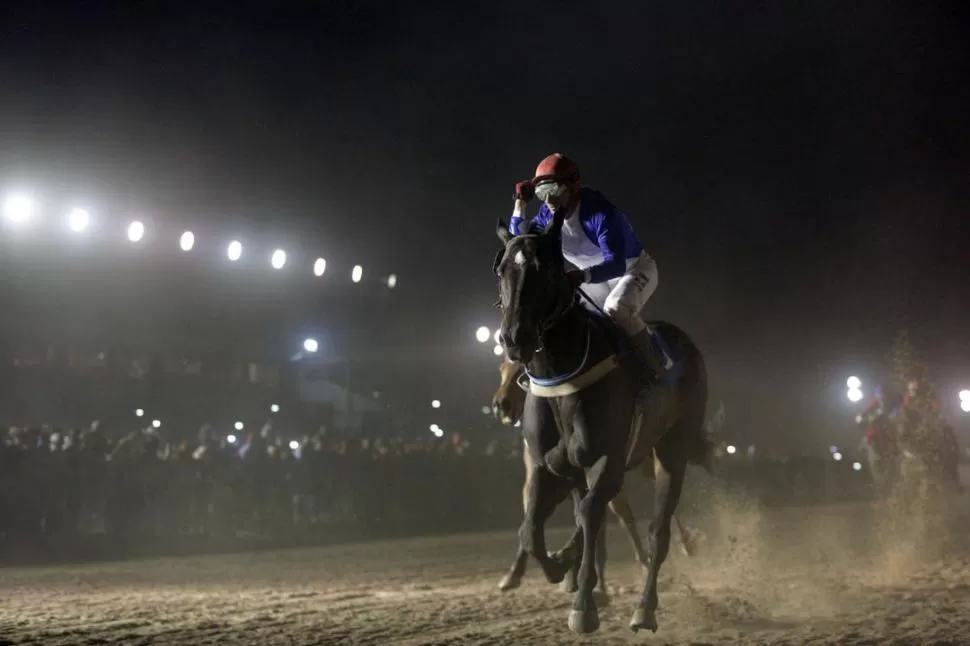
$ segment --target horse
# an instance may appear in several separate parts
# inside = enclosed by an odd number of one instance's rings
[[[500,384],[492,399],[492,411],[497,420],[504,425],[511,426],[520,422],[527,392],[518,386],[518,379],[524,372],[524,366],[513,362],[504,357],[499,367]],[[637,563],[646,570],[647,558],[632,509],[623,488],[608,506],[625,530],[632,545]],[[509,571],[499,584],[499,590],[508,591],[519,587],[526,568],[528,554],[520,549]],[[607,597],[605,579],[605,539],[597,543],[598,546],[596,567],[598,583],[598,591],[603,598]],[[681,552],[686,556],[693,556],[696,550],[693,536],[681,523],[679,517],[673,514],[679,532]],[[529,482],[533,464],[527,441],[523,438],[523,461],[525,472],[525,479],[522,491],[523,509],[527,506]],[[578,570],[574,565],[561,585],[564,592],[575,592],[577,588],[576,578]],[[651,482],[654,478],[652,467],[645,461],[638,471]]]
[[[643,590],[629,625],[632,630],[657,630],[658,574],[669,552],[672,517],[680,498],[687,465],[691,462],[709,467],[712,449],[704,428],[707,393],[706,366],[700,351],[684,330],[664,321],[654,325],[652,339],[673,361],[661,372],[644,406],[636,406],[636,381],[628,363],[630,351],[626,337],[609,319],[578,305],[576,289],[566,277],[560,237],[565,215],[558,213],[544,229],[514,236],[500,218],[495,230],[504,247],[497,255],[492,269],[499,279],[502,320],[499,338],[510,360],[524,364],[531,383],[522,414],[522,428],[532,462],[525,514],[519,533],[520,547],[537,561],[549,583],[560,583],[580,552],[578,584],[567,623],[570,630],[582,634],[596,632],[600,621],[593,593],[597,580],[594,564],[597,543],[608,503],[620,493],[626,471],[637,468],[650,456],[656,481],[653,517],[649,525],[648,566]],[[566,547],[553,554],[546,553],[544,525],[557,505],[570,493],[573,497],[578,525]]]

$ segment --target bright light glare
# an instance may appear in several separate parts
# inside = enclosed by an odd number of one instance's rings
[[[140,417],[139,418],[144,416],[144,410],[140,408],[139,408],[135,410],[135,413],[136,417]]]
[[[242,252],[242,245],[238,240],[234,240],[229,243],[227,250],[227,256],[230,261],[237,261],[240,259]]]
[[[838,462],[838,461],[842,461],[843,457],[841,453],[839,452],[835,452],[837,453],[832,454],[833,459]]]
[[[390,274],[387,279],[387,288],[391,289],[395,288],[397,283],[397,278],[396,274]]]
[[[847,391],[847,396],[850,401],[854,403],[858,402],[862,400],[864,396],[861,390],[857,388],[852,388]]]
[[[500,329],[496,329],[494,334],[493,337],[495,344],[500,344],[500,339],[501,331]]]
[[[294,451],[298,450],[300,445],[298,441],[296,440],[291,440],[289,443],[289,448]]]
[[[970,399],[965,399],[961,401],[960,406],[962,411],[970,413]]]
[[[491,335],[489,328],[485,326],[480,326],[476,331],[476,340],[480,343],[487,343]]]
[[[852,463],[852,469],[855,471],[860,471],[862,468],[862,464],[857,461]]]
[[[441,407],[441,401],[436,399],[431,401],[431,407],[437,409]]]
[[[970,390],[965,389],[960,391],[958,395],[961,402],[970,400]]]
[[[193,232],[189,231],[186,231],[181,235],[179,243],[180,247],[183,251],[189,251],[194,248],[195,241],[195,237]]]
[[[433,435],[439,438],[443,436],[443,430],[436,424],[431,424],[429,428]]]
[[[88,225],[90,221],[90,215],[88,211],[81,208],[75,208],[68,212],[67,219],[68,227],[75,232],[82,232]]]
[[[735,446],[733,445],[729,445],[726,447],[726,451],[729,455],[733,455],[735,454],[737,450]]]
[[[492,412],[489,406],[485,405],[486,406],[482,406],[481,410],[484,415],[488,415]]]
[[[130,241],[136,243],[143,239],[145,232],[145,226],[143,222],[137,220],[130,223],[127,230],[127,236]]]
[[[229,434],[226,439],[229,444],[235,444],[237,440],[237,437],[233,434]]]
[[[313,267],[313,271],[314,275],[318,277],[322,276],[325,272],[326,268],[326,261],[323,257],[318,257],[314,263]]]
[[[281,407],[277,404],[272,404],[270,407],[271,412],[274,413],[278,413]]]
[[[156,429],[160,428],[161,424],[160,420],[156,419],[153,419],[151,423],[152,427]]]
[[[29,219],[33,216],[36,207],[36,203],[32,196],[25,194],[14,194],[4,198],[3,209],[3,213],[5,217],[13,222],[21,223]]]
[[[304,350],[309,353],[315,353],[319,350],[319,345],[316,339],[310,338],[304,339],[303,346]]]
[[[360,265],[355,265],[352,270],[352,274],[351,278],[354,283],[358,283],[361,282],[363,269]]]
[[[273,253],[271,257],[271,264],[274,269],[282,269],[286,262],[286,253],[281,249],[276,249]]]
[[[235,421],[234,426],[235,430],[240,431],[244,430],[244,423],[240,421]]]
[[[846,382],[847,388],[851,390],[854,389],[860,389],[862,384],[861,379],[856,376],[850,376]]]
[[[497,356],[501,356],[504,354],[504,350],[502,346],[500,345],[495,345],[493,349],[493,353]]]

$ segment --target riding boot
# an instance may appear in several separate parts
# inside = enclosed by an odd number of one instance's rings
[[[661,365],[652,348],[650,332],[645,328],[629,338],[632,347],[638,388],[636,398],[638,405],[645,403],[652,387],[655,383],[662,369]]]

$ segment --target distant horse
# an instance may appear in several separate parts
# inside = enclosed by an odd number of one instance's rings
[[[657,630],[658,573],[669,551],[672,518],[679,500],[688,462],[710,465],[711,447],[703,427],[708,388],[703,356],[687,334],[669,322],[653,326],[653,340],[675,361],[659,375],[646,406],[639,410],[635,401],[636,382],[626,365],[629,354],[626,337],[607,319],[577,305],[577,294],[565,275],[561,244],[562,213],[542,231],[513,236],[501,220],[496,232],[505,245],[493,268],[499,278],[503,313],[500,338],[510,360],[525,364],[530,383],[521,421],[531,463],[525,518],[519,532],[520,547],[538,561],[549,583],[561,582],[581,552],[578,585],[567,624],[571,630],[581,634],[598,630],[599,618],[593,594],[598,578],[594,569],[595,554],[608,503],[620,493],[626,471],[638,468],[648,457],[652,459],[655,476],[655,502],[649,531],[648,568],[641,598],[630,622],[630,628]],[[553,555],[546,552],[544,525],[558,504],[571,492],[576,506],[577,528],[567,546]]]
[[[511,426],[520,421],[526,398],[526,391],[517,384],[518,380],[524,371],[524,366],[510,361],[505,357],[500,366],[501,382],[492,399],[492,411],[500,423]],[[647,568],[648,561],[636,523],[635,517],[623,488],[608,505],[626,531],[635,554],[636,560],[643,568]],[[527,553],[520,548],[510,570],[500,583],[499,587],[503,592],[519,587],[526,568]],[[606,558],[605,541],[598,543],[596,568],[599,592],[606,596],[605,571]],[[522,491],[523,507],[527,507],[529,483],[533,465],[527,443],[523,437],[523,461],[525,469],[525,480]],[[674,513],[679,533],[681,550],[687,557],[695,553],[693,538]],[[565,592],[575,592],[577,585],[578,561],[561,584]],[[644,461],[639,471],[647,480],[654,481],[653,464]]]

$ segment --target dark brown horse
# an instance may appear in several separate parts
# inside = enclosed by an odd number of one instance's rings
[[[524,371],[524,366],[513,362],[504,357],[500,367],[500,384],[492,399],[492,412],[503,425],[515,425],[521,419],[527,392],[516,383]],[[647,558],[633,512],[624,489],[622,487],[619,494],[609,503],[609,507],[627,533],[637,561],[643,568],[647,568]],[[527,553],[520,549],[511,568],[498,586],[505,591],[519,587],[526,568]],[[679,531],[681,552],[691,557],[696,550],[691,533],[683,526],[675,513],[674,520]],[[523,508],[527,506],[530,474],[533,466],[527,443],[523,437],[523,461],[525,469],[525,479],[522,491]],[[605,547],[598,551],[596,566],[599,592],[606,595],[605,572]],[[575,592],[577,586],[576,577],[578,570],[575,566],[562,582],[563,591]],[[652,462],[645,461],[638,470],[647,480],[654,481]]]
[[[631,628],[657,630],[658,573],[669,551],[672,518],[679,500],[688,463],[709,464],[711,449],[704,427],[708,377],[701,353],[686,333],[670,323],[657,323],[652,330],[664,342],[675,366],[661,374],[644,408],[636,406],[636,382],[627,366],[625,340],[608,321],[578,305],[576,291],[566,277],[560,234],[564,218],[560,213],[542,232],[513,236],[501,220],[496,232],[506,245],[494,268],[500,280],[502,316],[500,339],[510,360],[525,364],[531,383],[523,409],[522,426],[531,462],[525,518],[519,532],[520,548],[536,559],[549,582],[560,583],[580,553],[578,585],[567,624],[573,632],[588,633],[599,629],[599,617],[593,593],[597,582],[594,560],[607,506],[621,491],[626,471],[636,469],[649,459],[655,472],[655,501],[649,534],[648,569],[641,598],[630,622]],[[558,504],[572,493],[578,526],[567,546],[553,555],[546,551],[544,525]]]

